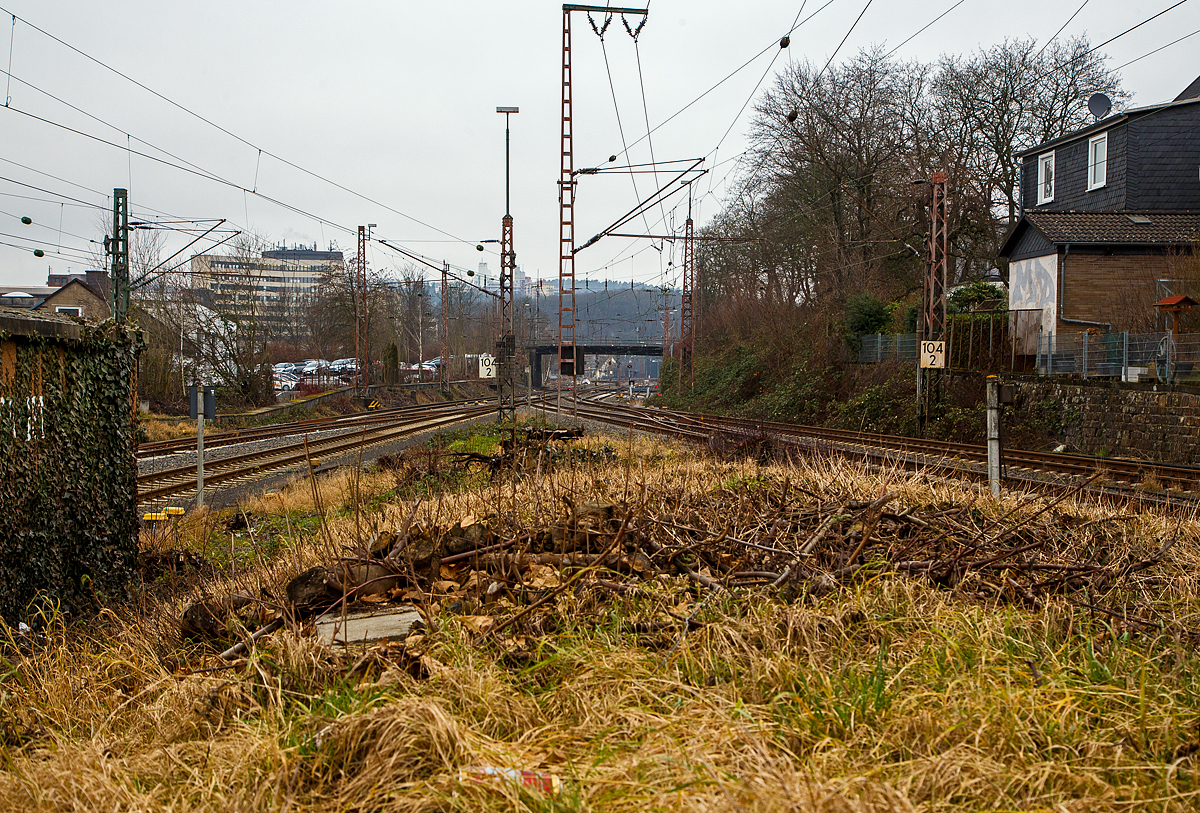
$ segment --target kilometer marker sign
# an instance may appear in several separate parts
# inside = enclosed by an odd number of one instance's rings
[[[928,368],[941,369],[945,367],[945,341],[924,341],[920,342],[919,365],[922,368]]]

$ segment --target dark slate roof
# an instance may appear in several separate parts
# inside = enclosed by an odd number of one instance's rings
[[[1176,97],[1174,101],[1180,101],[1200,97],[1200,77],[1197,77],[1189,86]]]
[[[1170,102],[1129,109],[1121,113],[1104,118],[1088,126],[1018,152],[1016,157],[1023,158],[1032,154],[1044,152],[1061,144],[1068,143],[1107,129],[1119,123],[1153,113],[1168,108],[1200,103],[1200,98],[1193,97],[1178,98]],[[1191,89],[1190,85],[1183,93],[1189,93]]]
[[[1035,228],[1053,245],[1073,244],[1114,245],[1178,246],[1200,242],[1200,212],[1174,212],[1152,211],[1143,212],[1041,211],[1035,209],[1026,211],[1006,238],[999,252],[1001,256],[1010,256],[1022,234],[1030,227]]]

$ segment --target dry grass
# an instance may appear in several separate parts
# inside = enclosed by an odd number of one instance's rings
[[[196,435],[196,423],[192,421],[144,420],[140,423],[144,429],[147,441],[152,442],[176,439]]]
[[[789,605],[766,590],[739,591],[710,600],[674,576],[643,584],[650,597],[614,597],[591,588],[574,591],[507,637],[481,642],[468,625],[448,614],[418,644],[331,655],[303,634],[277,633],[234,669],[195,671],[221,665],[208,652],[181,644],[173,626],[188,591],[113,611],[86,628],[50,623],[48,643],[29,656],[10,654],[0,697],[5,769],[0,775],[0,808],[25,810],[491,810],[692,811],[1193,810],[1200,795],[1200,657],[1180,634],[1144,635],[1057,598],[1036,612],[977,597],[968,581],[948,590],[917,580],[883,575]],[[258,531],[238,540],[220,531],[228,516],[200,514],[163,533],[156,545],[190,544],[203,551],[232,544],[252,550],[219,579],[196,589],[274,591],[297,570],[410,515],[430,525],[499,512],[496,524],[510,532],[546,525],[561,512],[562,498],[612,501],[638,510],[688,512],[695,527],[750,536],[755,491],[785,483],[835,502],[897,491],[897,505],[956,507],[974,499],[980,523],[1044,504],[1031,494],[993,503],[965,487],[899,472],[867,474],[848,464],[818,461],[764,466],[696,457],[688,449],[639,438],[591,438],[618,451],[617,461],[575,467],[423,495],[420,502],[391,492],[394,475],[340,473],[319,481],[328,537],[320,530],[310,484],[306,479],[243,506]],[[1061,504],[1059,547],[1103,548],[1111,561],[1139,561],[1172,536],[1179,540],[1148,578],[1114,594],[1189,626],[1198,618],[1200,527],[1193,517],[1154,511],[1133,514],[1082,499]],[[458,770],[477,764],[532,769],[560,775],[564,791],[552,798],[514,785],[458,781]],[[665,605],[707,623],[681,638],[676,628],[642,633],[636,625]],[[268,553],[263,518],[282,536]]]

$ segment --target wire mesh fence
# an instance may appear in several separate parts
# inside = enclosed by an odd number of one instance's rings
[[[1126,382],[1153,381],[1168,383],[1200,383],[1200,334],[1193,334],[1108,332],[1103,334],[1078,333],[1073,335],[1046,334],[1039,337],[1036,367],[1039,374],[1050,376],[1070,375],[1085,378],[1118,378]]]
[[[859,363],[882,363],[890,361],[916,361],[917,353],[918,334],[914,333],[906,334],[869,334],[861,336],[861,346],[859,356]]]
[[[1042,317],[1042,309],[1026,310],[1022,309],[951,314],[947,323],[946,344],[947,365],[955,369],[974,370],[991,373],[1026,369],[1031,363],[1031,357],[1036,351],[1038,332]],[[916,362],[919,342],[919,333],[899,334],[869,334],[860,336],[859,362],[864,364],[894,362]]]
[[[1039,375],[1118,379],[1129,382],[1145,381],[1200,384],[1200,334],[1173,334],[1169,332],[1138,333],[1126,332],[1055,334],[1042,332],[1042,310],[1030,310],[953,314],[948,322],[945,343],[945,356],[947,368],[991,373],[1036,371]],[[859,364],[878,364],[890,362],[915,363],[920,336],[916,333],[898,334],[868,334],[860,337]]]

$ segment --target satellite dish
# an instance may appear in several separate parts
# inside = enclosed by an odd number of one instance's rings
[[[1112,105],[1111,101],[1105,94],[1097,92],[1092,95],[1088,101],[1088,108],[1092,115],[1098,120],[1104,118],[1111,111]]]

